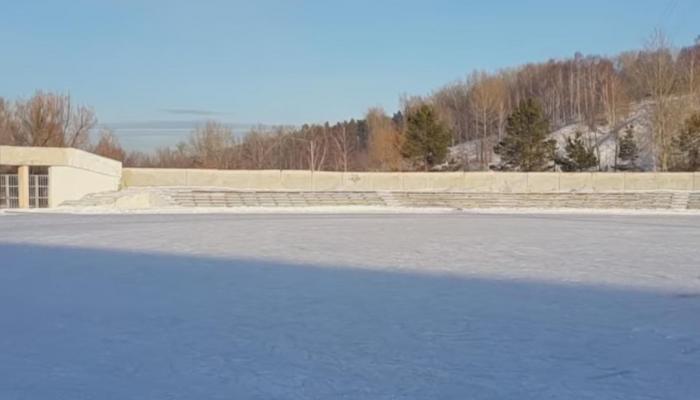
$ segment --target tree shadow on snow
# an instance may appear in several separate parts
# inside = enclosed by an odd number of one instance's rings
[[[524,281],[491,280],[356,269],[347,267],[298,265],[263,261],[179,256],[90,249],[0,244],[0,399],[321,399],[340,398],[363,399],[595,399],[634,398],[693,399],[700,391],[700,299],[691,293],[669,294],[609,288]]]

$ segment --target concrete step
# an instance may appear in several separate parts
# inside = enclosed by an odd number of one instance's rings
[[[194,190],[189,192],[181,191],[171,194],[171,198],[176,205],[187,207],[193,205],[201,207],[217,207],[221,206],[234,207],[238,206],[245,207],[294,207],[372,205],[384,205],[384,201],[377,193],[369,192],[261,192],[211,191],[200,191]]]
[[[678,192],[673,194],[671,205],[671,209],[678,210],[683,210],[688,209],[689,202],[690,198],[690,192]]]
[[[304,207],[327,206],[380,206],[424,208],[429,207],[441,207],[466,209],[493,208],[584,208],[607,209],[700,209],[700,192],[639,192],[617,193],[499,193],[435,192],[335,192],[265,191],[236,191],[224,189],[170,188],[131,188],[119,192],[103,193],[86,196],[81,200],[66,202],[66,206],[83,207],[107,206],[126,196],[146,193],[157,195],[160,205],[179,207]]]
[[[673,193],[663,193],[650,192],[646,193],[554,193],[550,194],[544,193],[499,194],[489,193],[396,193],[392,194],[393,201],[405,206],[416,207],[443,207],[466,208],[611,208],[634,209],[659,209],[670,208],[673,197]]]
[[[687,206],[687,209],[696,210],[700,210],[700,192],[693,192],[689,194],[689,198]]]

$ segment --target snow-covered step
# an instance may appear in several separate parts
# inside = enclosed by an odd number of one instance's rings
[[[130,206],[143,197],[147,196],[147,204],[141,208],[160,206],[171,207],[307,207],[330,206],[386,206],[393,207],[432,208],[436,207],[469,209],[492,208],[565,208],[616,209],[700,209],[700,192],[639,192],[617,193],[486,193],[430,192],[338,192],[268,191],[240,191],[213,188],[204,190],[197,188],[131,188],[122,191],[89,195],[80,200],[67,202],[63,205],[74,207],[110,207],[126,203]]]
[[[671,207],[673,193],[664,193],[650,192],[646,193],[554,193],[512,194],[484,193],[393,193],[393,199],[401,205],[411,207],[443,207],[466,208],[605,208],[636,209],[667,209]]]
[[[700,210],[700,192],[693,192],[689,194],[689,199],[687,205],[687,209],[696,210]]]
[[[678,210],[683,210],[688,209],[688,205],[690,198],[690,192],[677,192],[673,194],[671,205],[671,209]]]
[[[194,206],[199,207],[295,207],[371,205],[380,206],[386,203],[376,192],[272,192],[211,190],[205,191],[193,190],[188,192],[182,191],[170,195],[176,205],[184,207]]]

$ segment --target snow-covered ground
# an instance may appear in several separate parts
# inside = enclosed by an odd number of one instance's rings
[[[291,214],[295,215],[320,214],[346,215],[351,214],[526,214],[530,215],[535,214],[598,215],[653,215],[657,216],[700,215],[700,209],[629,209],[607,208],[558,208],[554,207],[544,208],[486,208],[460,209],[445,207],[414,207],[392,206],[319,206],[297,207],[171,207],[139,209],[119,209],[108,206],[96,206],[94,207],[62,207],[50,209],[26,209],[0,210],[0,216],[4,213],[8,215],[32,215],[53,214],[76,215],[188,215],[215,214],[239,214],[243,215],[258,214]]]
[[[393,399],[698,399],[700,385],[700,216],[488,215],[454,213],[424,215],[94,215],[3,214],[0,223],[0,399]]]

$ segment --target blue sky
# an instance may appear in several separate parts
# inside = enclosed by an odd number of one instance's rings
[[[128,146],[174,143],[191,122],[211,118],[238,124],[295,124],[361,117],[369,106],[382,106],[390,112],[397,108],[400,94],[425,94],[476,69],[495,70],[524,63],[571,56],[576,52],[606,55],[640,47],[656,26],[664,28],[677,46],[690,44],[700,33],[700,2],[696,0],[576,1],[533,0],[525,1],[384,1],[380,0],[236,1],[5,1],[0,12],[0,42],[4,53],[0,65],[0,96],[11,99],[28,97],[37,89],[68,93],[78,102],[93,106],[101,122],[116,127]]]

